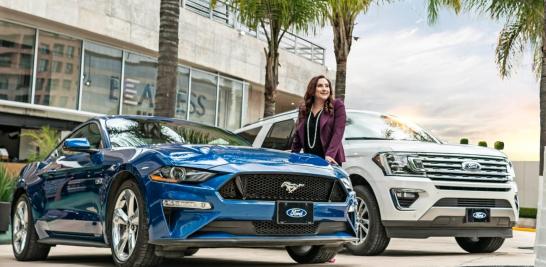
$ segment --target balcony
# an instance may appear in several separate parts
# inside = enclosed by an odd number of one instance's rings
[[[210,0],[181,0],[181,7],[187,10],[211,19],[218,22],[261,40],[266,41],[265,33],[261,27],[255,30],[249,28],[237,19],[237,10],[230,7],[225,2],[218,1],[214,8],[210,8]],[[281,41],[280,48],[284,50],[302,57],[314,62],[324,65],[325,55],[325,49],[322,47],[313,43],[290,32],[287,32]]]

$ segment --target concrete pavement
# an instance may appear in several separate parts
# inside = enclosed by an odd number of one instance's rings
[[[371,257],[364,257],[354,256],[344,252],[339,253],[334,263],[328,263],[315,266],[388,266],[392,267],[413,266],[532,266],[534,262],[534,254],[532,248],[534,244],[535,233],[530,232],[514,231],[514,238],[507,240],[499,251],[491,254],[469,254],[460,249],[453,238],[405,239],[393,239],[385,253],[379,256]],[[174,260],[167,260],[162,266],[251,266],[271,267],[276,266],[294,266],[295,262],[287,254],[284,249],[201,249],[195,256]],[[56,266],[60,265],[64,267],[75,266],[114,266],[109,249],[80,247],[60,246],[53,248],[47,261],[41,262],[16,262],[12,254],[10,245],[0,245],[0,267],[35,266]]]

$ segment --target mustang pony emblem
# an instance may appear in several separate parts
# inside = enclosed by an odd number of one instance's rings
[[[288,193],[292,193],[299,188],[305,186],[304,184],[297,184],[286,181],[281,184],[281,188],[286,188],[286,189]]]

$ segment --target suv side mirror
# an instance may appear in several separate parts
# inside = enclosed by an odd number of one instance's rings
[[[92,149],[89,142],[86,138],[68,138],[70,139],[66,139],[63,143],[63,149],[69,151],[78,152],[82,152],[93,153],[98,151],[96,149]]]

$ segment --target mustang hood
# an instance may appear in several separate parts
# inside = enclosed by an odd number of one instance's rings
[[[332,169],[325,160],[315,156],[304,154],[298,154],[268,149],[246,147],[207,145],[188,145],[173,144],[158,146],[151,148],[162,154],[175,165],[193,166],[207,169],[229,164],[241,168],[246,165],[262,165],[264,169],[280,167],[285,168],[289,166],[296,165],[300,167],[310,167],[314,169],[319,168]]]

